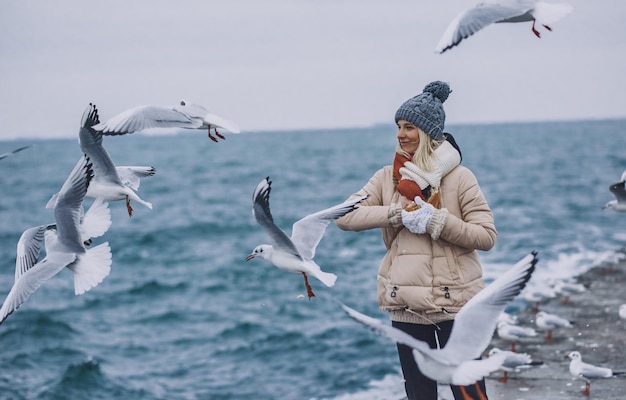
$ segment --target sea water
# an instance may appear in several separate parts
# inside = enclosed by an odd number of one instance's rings
[[[302,277],[282,271],[259,259],[246,262],[245,257],[268,237],[252,216],[252,191],[266,175],[273,181],[270,202],[274,222],[289,234],[293,223],[305,215],[339,203],[361,188],[375,171],[393,160],[395,129],[390,124],[358,129],[242,133],[215,144],[201,132],[186,131],[172,135],[131,135],[104,138],[104,144],[116,165],[154,165],[157,175],[143,180],[138,195],[155,205],[152,211],[135,202],[133,217],[129,217],[123,202],[111,203],[113,226],[94,243],[110,242],[113,258],[111,273],[100,285],[80,296],[74,296],[71,272],[66,269],[48,281],[0,326],[0,399],[398,399],[404,396],[395,345],[357,325],[340,310],[336,299],[386,322],[376,303],[376,271],[385,251],[379,231],[344,232],[331,223],[317,249],[316,260],[323,269],[338,275],[337,285],[329,289],[314,279],[310,280],[317,297],[307,301]],[[601,207],[614,196],[608,190],[626,168],[626,120],[448,126],[463,151],[463,164],[473,170],[494,213],[499,238],[493,250],[480,253],[487,283],[530,251],[538,251],[540,260],[532,280],[572,277],[596,265],[621,259],[626,238],[626,216]],[[53,213],[44,207],[50,196],[58,190],[82,153],[74,139],[0,141],[0,153],[31,143],[35,146],[0,161],[0,296],[3,300],[13,284],[16,244],[22,232],[31,226],[53,222]],[[510,308],[523,307],[523,300],[515,300]]]

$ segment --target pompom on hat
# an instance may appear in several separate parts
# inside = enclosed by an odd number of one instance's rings
[[[424,88],[422,93],[404,102],[397,111],[395,115],[396,124],[400,120],[405,120],[413,124],[429,135],[433,139],[439,141],[444,139],[443,133],[445,121],[445,112],[443,108],[443,104],[451,92],[449,85],[441,81],[435,81],[430,83]]]

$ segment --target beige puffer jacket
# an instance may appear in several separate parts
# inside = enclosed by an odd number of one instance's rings
[[[422,324],[435,323],[454,318],[454,314],[471,298],[483,288],[482,270],[476,250],[489,250],[494,246],[497,236],[492,213],[481,191],[475,176],[470,170],[462,166],[457,166],[442,179],[440,188],[441,208],[432,219],[438,216],[442,226],[434,233],[429,223],[428,234],[417,235],[412,233],[401,224],[400,194],[395,189],[392,166],[386,166],[375,173],[366,185],[351,197],[369,195],[359,208],[336,221],[337,226],[344,230],[358,231],[380,227],[387,252],[380,265],[378,276],[378,299],[381,309],[389,311],[392,320]]]

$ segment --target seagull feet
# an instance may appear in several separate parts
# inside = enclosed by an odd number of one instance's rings
[[[569,296],[565,296],[562,300],[562,304],[566,305],[567,303],[568,305],[569,300]]]
[[[590,396],[590,382],[586,382],[585,388],[582,392],[583,395],[586,396]]]
[[[127,194],[126,199],[126,205],[129,217],[132,217],[133,209],[130,204],[130,200]]]
[[[539,38],[541,37],[540,33],[535,27],[535,22],[536,22],[533,18],[533,21],[531,29],[534,34]]]
[[[506,371],[504,371],[503,377],[498,379],[499,382],[506,383],[508,380],[508,372]]]
[[[219,138],[214,137],[211,133],[211,129],[212,129],[209,125],[208,132],[208,137],[215,142],[218,142],[218,138],[225,140],[225,137],[218,132],[216,128],[213,128],[215,135]]]
[[[315,295],[308,281],[308,277],[307,277],[306,273],[302,272],[302,274],[304,278],[305,285],[306,287],[307,293],[309,300],[313,297],[315,297]]]
[[[474,400],[473,398],[468,395],[466,391],[464,386],[459,386],[459,388],[462,394],[463,398],[463,400]]]
[[[478,394],[478,400],[488,400],[486,396],[484,395],[478,382],[478,381],[474,384]]]
[[[552,330],[549,330],[545,337],[546,342],[547,341],[551,341],[552,339]]]
[[[87,246],[91,245],[93,241],[92,240],[90,237],[89,239],[84,241],[83,243],[86,247]]]
[[[474,385],[477,391],[478,397],[479,398],[475,399],[468,394],[464,386],[459,386],[459,388],[463,397],[463,400],[488,400],[484,395],[478,383],[477,381]]]
[[[552,28],[547,25],[543,25],[543,24],[541,25],[549,31],[552,31]]]

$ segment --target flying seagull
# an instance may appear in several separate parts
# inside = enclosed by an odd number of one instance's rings
[[[128,215],[132,217],[133,209],[130,204],[130,200],[134,200],[151,209],[153,204],[140,198],[135,191],[139,186],[139,178],[154,175],[154,167],[115,167],[108,153],[102,144],[103,140],[101,133],[91,127],[99,123],[98,109],[91,103],[84,112],[82,118],[79,133],[79,143],[82,150],[90,159],[93,163],[94,177],[89,187],[87,196],[106,202],[121,200],[125,199]]]
[[[607,208],[612,209],[617,212],[626,212],[626,169],[622,174],[622,175],[619,181],[609,186],[609,190],[617,198],[606,203],[603,207],[603,210]]]
[[[481,3],[460,13],[451,22],[440,39],[436,47],[436,52],[441,53],[457,45],[464,39],[493,23],[518,22],[525,22],[532,21],[531,31],[539,38],[541,33],[535,28],[535,22],[539,23],[547,29],[552,30],[549,25],[563,18],[572,12],[573,8],[568,4],[562,3],[556,4],[533,0],[504,0],[496,3]]]
[[[18,242],[16,260],[15,281],[0,310],[0,324],[18,308],[44,283],[66,267],[74,272],[75,295],[81,294],[99,284],[109,273],[112,258],[110,248],[107,242],[87,250],[84,244],[87,234],[102,231],[103,226],[95,226],[81,227],[81,224],[98,224],[103,220],[99,217],[92,219],[83,213],[82,203],[90,181],[93,176],[91,165],[84,156],[78,162],[64,183],[54,203],[55,223],[38,226],[25,230]],[[45,237],[46,256],[39,262],[39,254]]]
[[[477,360],[490,343],[499,316],[511,300],[518,295],[533,273],[537,260],[536,253],[532,252],[525,257],[466,303],[456,315],[450,337],[445,347],[441,349],[433,349],[425,342],[419,340],[406,333],[379,320],[369,317],[342,304],[343,309],[349,316],[378,334],[389,338],[398,343],[412,347],[417,366],[424,375],[442,384],[449,384],[464,386],[475,384],[486,375],[501,368],[506,358],[506,353],[499,353],[485,359]],[[464,397],[468,397],[461,387]]]
[[[172,107],[167,107],[144,105],[128,109],[104,122],[95,124],[92,129],[100,132],[104,135],[123,135],[151,128],[174,128],[197,129],[206,129],[211,140],[217,142],[218,138],[225,139],[223,135],[218,132],[218,128],[237,134],[241,131],[235,123],[211,113],[203,106],[190,103],[185,100],[181,100],[179,105]],[[212,129],[217,137],[210,134]]]
[[[309,300],[315,295],[308,281],[308,275],[313,276],[329,287],[333,286],[337,278],[335,274],[324,272],[313,260],[317,246],[321,240],[328,225],[331,221],[341,217],[354,210],[357,204],[368,197],[362,196],[306,216],[293,224],[291,239],[274,223],[269,206],[269,197],[271,189],[271,182],[268,176],[258,184],[253,194],[253,213],[257,221],[266,231],[272,244],[263,244],[258,246],[247,256],[246,262],[258,256],[267,260],[278,268],[293,273],[302,273]]]
[[[11,156],[19,152],[29,148],[33,146],[31,145],[26,145],[28,146],[23,146],[6,153],[0,154],[0,160]]]

